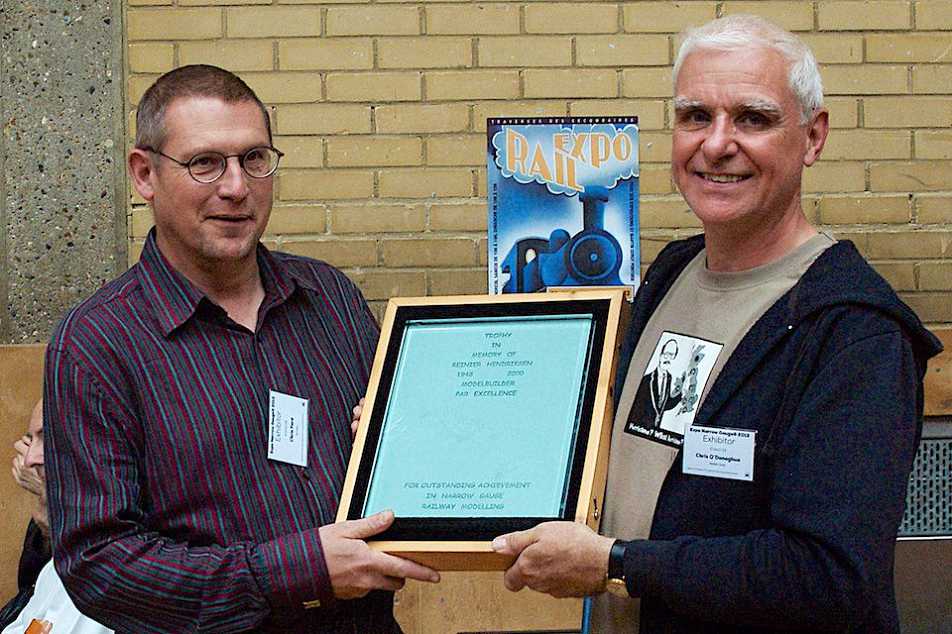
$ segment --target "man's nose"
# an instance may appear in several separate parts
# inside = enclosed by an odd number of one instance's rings
[[[736,139],[736,129],[729,116],[721,115],[714,118],[707,130],[707,134],[702,145],[702,149],[708,161],[714,162],[734,154],[738,151]]]
[[[241,200],[247,196],[249,190],[247,178],[249,178],[240,164],[239,157],[228,157],[226,160],[225,171],[217,182],[220,197]]]
[[[43,451],[42,445],[38,445],[38,443],[34,442],[28,448],[24,458],[24,466],[30,468],[44,464]]]

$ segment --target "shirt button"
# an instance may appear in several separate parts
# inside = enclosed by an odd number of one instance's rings
[[[301,471],[302,475],[302,478],[306,480],[310,480],[311,479],[311,475],[309,471],[310,470],[305,469]]]

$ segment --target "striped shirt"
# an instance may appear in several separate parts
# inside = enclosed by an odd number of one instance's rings
[[[317,527],[334,521],[351,446],[350,410],[365,390],[378,335],[377,327],[359,291],[342,273],[324,263],[258,248],[258,263],[265,293],[254,333],[239,325],[168,264],[156,246],[153,231],[138,264],[68,313],[53,335],[46,358],[46,467],[56,568],[80,610],[119,632],[270,631],[293,632],[397,632],[390,593],[373,593],[363,600],[338,602],[333,599]],[[267,459],[269,389],[309,399],[308,466],[300,467]],[[302,603],[318,599],[321,607],[306,610]]]

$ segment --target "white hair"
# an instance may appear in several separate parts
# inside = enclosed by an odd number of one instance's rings
[[[716,19],[700,27],[686,31],[674,64],[673,79],[675,86],[682,65],[687,56],[699,49],[722,51],[732,51],[760,47],[776,51],[782,55],[789,65],[789,84],[801,107],[801,120],[806,123],[815,110],[823,106],[823,93],[822,82],[815,58],[811,50],[801,39],[760,17],[746,14],[737,14]]]

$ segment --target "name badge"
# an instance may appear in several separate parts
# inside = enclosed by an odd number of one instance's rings
[[[268,458],[274,460],[301,466],[307,466],[308,430],[308,400],[279,392],[270,389],[269,394],[269,433]]]
[[[754,453],[756,431],[751,430],[692,426],[686,430],[683,442],[683,456],[682,473],[687,474],[748,481],[753,481]]]

